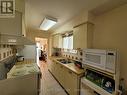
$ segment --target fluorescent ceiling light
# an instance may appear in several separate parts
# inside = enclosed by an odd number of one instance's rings
[[[43,21],[41,25],[40,24],[40,29],[43,30],[47,31],[48,30],[57,23],[57,19],[46,17]]]

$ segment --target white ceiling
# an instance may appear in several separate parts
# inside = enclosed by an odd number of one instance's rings
[[[80,12],[80,11],[85,10],[87,11],[88,10],[92,11],[97,14],[103,12],[103,10],[104,9],[104,11],[109,8],[108,5],[110,5],[110,10],[113,6],[111,5],[115,3],[113,2],[120,1],[116,3],[115,6],[119,4],[119,2],[123,1],[127,1],[127,0],[26,0],[26,21],[27,27],[34,29],[39,29],[39,25],[40,25],[45,16],[50,16],[58,19],[58,21],[57,25],[56,25],[50,30],[54,30],[56,29],[65,23]],[[104,7],[103,9],[103,7],[104,4],[105,9]]]

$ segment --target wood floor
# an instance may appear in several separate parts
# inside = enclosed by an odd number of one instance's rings
[[[42,75],[41,87],[41,91],[40,95],[68,95],[66,93],[56,80],[54,78],[48,70],[47,65],[47,63],[41,62],[40,63]]]

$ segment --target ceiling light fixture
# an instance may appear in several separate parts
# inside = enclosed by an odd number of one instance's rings
[[[48,17],[44,18],[44,19],[41,24],[40,27],[41,30],[45,30],[46,31],[50,29],[52,27],[57,23],[57,19],[49,17]]]

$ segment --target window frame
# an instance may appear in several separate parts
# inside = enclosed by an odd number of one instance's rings
[[[66,33],[62,35],[62,47],[64,52],[72,53],[76,54],[77,52],[78,51],[73,49],[73,48],[73,32],[69,33]],[[67,42],[67,46],[63,46],[65,45],[65,42]],[[65,37],[66,39],[65,40],[68,40],[68,41],[63,42],[65,41],[64,40]],[[72,45],[69,47],[70,43]],[[71,43],[69,40],[71,40],[72,40]],[[67,48],[66,49],[66,47],[67,47]],[[70,38],[69,38],[69,37],[70,37]],[[71,37],[72,37],[72,38],[71,38]]]

